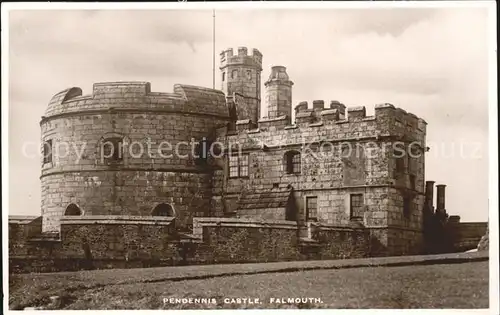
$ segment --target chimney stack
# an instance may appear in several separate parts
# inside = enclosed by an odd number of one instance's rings
[[[292,109],[292,90],[293,82],[289,78],[286,67],[282,66],[272,66],[269,78],[265,83],[266,93],[267,113],[266,118],[274,118],[286,115],[290,120]]]
[[[434,199],[434,193],[433,195],[434,189],[434,181],[426,181],[425,196],[425,206],[428,212],[434,213],[434,207],[433,203]]]
[[[446,213],[445,202],[445,191],[446,185],[442,184],[438,185],[436,185],[437,189],[437,206],[436,211],[443,212],[441,213]]]

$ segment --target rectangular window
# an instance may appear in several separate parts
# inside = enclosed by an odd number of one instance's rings
[[[317,220],[317,197],[306,197],[306,221],[313,220]]]
[[[354,194],[350,195],[350,218],[353,219],[362,219],[364,215],[364,201],[363,194]]]
[[[239,176],[238,165],[238,156],[229,156],[229,176],[232,177],[237,177]]]
[[[301,155],[299,154],[294,154],[292,158],[292,173],[297,174],[301,172]]]
[[[403,157],[395,157],[395,171],[398,173],[403,173],[404,171],[405,166],[404,159]]]
[[[244,177],[248,177],[249,175],[249,156],[247,155],[243,155],[239,156],[229,156],[229,178]]]
[[[108,138],[110,139],[106,139],[103,143],[103,156],[106,160],[108,162],[118,162],[123,160],[123,146],[122,139],[120,138]]]
[[[237,208],[238,198],[226,198],[224,204],[224,215],[226,216],[230,216],[234,213],[235,213]]]
[[[413,190],[417,189],[416,188],[416,177],[415,175],[411,175],[409,176],[410,184],[410,188]]]
[[[240,171],[239,176],[242,177],[248,177],[249,173],[249,156],[247,155],[241,155],[239,159],[239,165]]]
[[[410,217],[411,209],[411,199],[408,197],[404,197],[403,200],[403,214],[405,218],[409,218]]]
[[[411,154],[408,154],[408,160],[407,158],[408,166],[408,173],[413,174],[415,174],[417,171],[417,165],[418,161],[416,157],[415,156],[411,156]]]
[[[289,174],[300,174],[301,170],[301,156],[300,152],[296,151],[289,151],[285,153],[286,172]]]
[[[47,140],[44,142],[43,149],[43,163],[51,163],[52,161],[52,140]]]

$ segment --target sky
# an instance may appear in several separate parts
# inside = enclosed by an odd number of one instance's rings
[[[262,83],[269,77],[271,65],[284,65],[293,83],[293,102],[320,100],[337,100],[349,106],[366,106],[368,114],[373,114],[373,105],[387,102],[413,113],[427,121],[427,139],[430,149],[426,157],[426,180],[434,180],[438,184],[446,184],[446,206],[448,213],[461,216],[462,221],[488,221],[488,61],[489,45],[488,11],[480,8],[454,8],[398,9],[220,10],[216,11],[216,63],[222,50],[242,46],[259,49],[263,55]],[[73,86],[82,88],[84,94],[92,94],[92,83],[110,81],[149,81],[153,92],[172,92],[176,83],[212,87],[212,11],[176,10],[106,10],[28,11],[10,11],[9,20],[9,176],[10,215],[40,215],[40,159],[23,154],[23,144],[40,142],[40,120],[51,97],[60,91]],[[216,87],[220,89],[220,76],[217,63]]]

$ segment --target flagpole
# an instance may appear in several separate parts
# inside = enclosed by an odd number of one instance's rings
[[[213,11],[213,89],[215,89],[215,8]]]

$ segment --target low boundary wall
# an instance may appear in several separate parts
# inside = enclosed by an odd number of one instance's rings
[[[300,237],[299,228],[295,221],[262,220],[229,218],[193,218],[193,234],[179,234],[175,228],[175,217],[93,216],[67,216],[61,218],[61,233],[48,236],[32,232],[32,220],[9,220],[9,255],[10,269],[11,273],[68,271],[88,269],[126,268],[202,264],[233,263],[252,263],[285,261],[353,258],[370,256],[370,234],[367,229],[339,227],[318,224],[308,227],[311,238]]]

